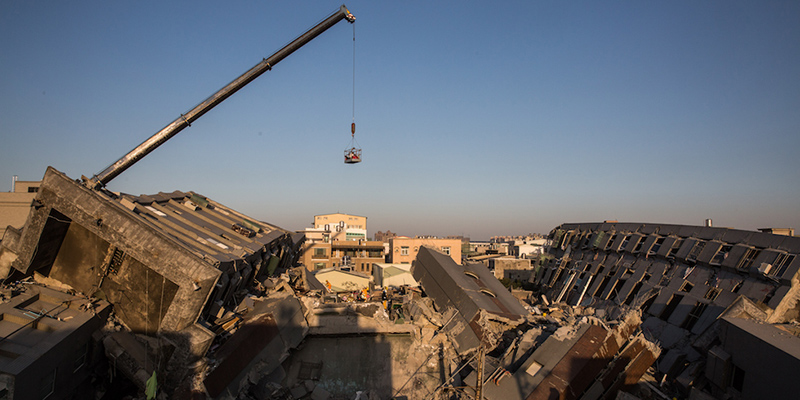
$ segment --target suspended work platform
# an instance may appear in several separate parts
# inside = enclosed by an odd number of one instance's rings
[[[347,164],[353,164],[361,162],[361,148],[352,147],[344,150],[344,162]]]

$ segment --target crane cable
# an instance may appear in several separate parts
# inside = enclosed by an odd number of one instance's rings
[[[355,49],[356,45],[355,24],[351,24],[353,25],[353,76],[352,99],[352,114],[351,133],[350,150],[358,149],[360,158],[360,144],[356,140],[354,136],[356,130],[355,117],[355,91],[356,61]]]
[[[356,73],[355,66],[355,60],[356,62],[355,53],[355,39],[356,41],[355,32],[355,24],[352,24],[353,28],[353,75],[352,101],[352,117],[351,132],[351,136],[354,141],[355,125],[355,71]]]

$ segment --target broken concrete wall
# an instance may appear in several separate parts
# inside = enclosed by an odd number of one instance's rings
[[[288,357],[290,349],[296,348],[307,334],[308,330],[300,301],[293,296],[284,294],[258,301],[253,309],[246,317],[244,324],[211,356],[216,366],[203,381],[211,398],[236,398],[243,387],[257,383],[261,376],[268,375]]]
[[[503,375],[491,374],[495,378],[484,386],[484,394],[487,399],[531,399],[548,398],[571,399],[583,398],[594,399],[615,394],[619,389],[637,382],[659,355],[659,348],[642,336],[633,334],[639,329],[640,319],[638,313],[629,313],[621,316],[613,328],[587,323],[577,323],[561,326],[541,343],[516,369],[510,363],[504,363],[512,373]],[[532,334],[541,336],[542,330],[531,330]]]

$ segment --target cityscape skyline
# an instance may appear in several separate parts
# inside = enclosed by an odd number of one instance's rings
[[[800,227],[800,161],[794,153],[800,146],[800,25],[800,5],[792,2],[627,4],[508,2],[487,8],[476,2],[461,5],[353,2],[345,3],[357,18],[354,28],[342,22],[311,42],[110,183],[108,189],[137,195],[177,190],[198,192],[230,207],[288,230],[305,229],[317,214],[336,212],[367,216],[369,233],[390,230],[402,235],[464,235],[480,241],[499,235],[545,234],[562,223],[618,221],[701,226],[706,218],[721,226],[750,230],[769,227]],[[74,179],[97,173],[168,123],[337,8],[341,3],[245,3],[236,8],[212,2],[125,5],[94,2],[67,4],[7,2],[0,5],[0,72],[5,95],[0,101],[0,179],[40,180],[49,164]],[[364,161],[354,166],[342,163],[354,115]]]

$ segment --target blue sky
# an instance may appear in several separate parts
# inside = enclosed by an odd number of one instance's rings
[[[388,229],[406,235],[468,235],[478,240],[505,234],[546,233],[560,223],[607,220],[699,225],[708,217],[718,226],[751,229],[800,225],[800,2],[676,1],[472,2],[350,1],[346,4],[355,16],[355,120],[364,162],[345,166],[341,152],[349,145],[353,106],[353,25],[341,22],[287,58],[111,182],[109,189],[135,194],[193,190],[259,219],[290,229],[307,228],[316,214],[343,212],[367,216],[369,233]],[[0,191],[11,190],[11,176],[38,181],[49,164],[73,178],[95,175],[170,122],[337,9],[341,3],[325,1],[106,2],[0,1]]]

